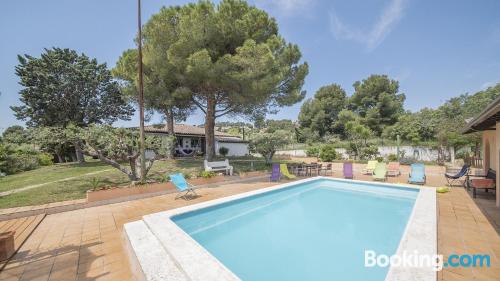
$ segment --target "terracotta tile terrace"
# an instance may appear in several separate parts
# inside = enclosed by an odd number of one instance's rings
[[[204,188],[199,190],[201,197],[187,201],[180,199],[174,201],[175,193],[149,198],[47,215],[22,246],[17,253],[4,267],[0,274],[0,280],[134,280],[123,245],[122,230],[125,223],[138,220],[144,215],[226,196],[279,184],[260,179],[252,182],[223,185],[215,188]],[[494,206],[494,196],[490,194],[482,194],[475,200],[461,187],[454,187],[451,192],[438,195],[438,252],[446,257],[451,254],[472,253],[490,254],[492,263],[491,268],[447,268],[438,274],[438,280],[497,280],[500,275],[500,209]],[[443,186],[445,182],[442,167],[427,167],[427,186]],[[405,183],[408,176],[408,167],[403,167],[402,176],[387,179],[389,183]],[[363,165],[355,165],[355,180],[371,180],[371,176],[359,175]],[[334,177],[341,177],[341,164],[335,164],[334,169]]]

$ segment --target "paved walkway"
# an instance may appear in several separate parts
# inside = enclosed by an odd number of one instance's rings
[[[150,198],[66,212],[47,216],[0,274],[0,280],[133,280],[125,251],[122,245],[122,236],[123,224],[140,219],[144,215],[265,187],[276,184],[262,181],[226,185],[216,188],[202,188],[199,192],[202,196],[190,201],[174,200],[175,194],[171,194]],[[446,270],[439,274],[439,280],[494,280],[500,276],[498,263],[500,256],[500,244],[496,231],[482,211],[462,188],[456,186],[450,193],[438,195],[439,221],[438,234],[439,252],[448,255],[452,253],[488,252],[492,257],[493,267],[482,270]],[[444,185],[444,178],[437,173],[428,177],[428,185],[439,186]],[[405,175],[398,178],[390,178],[388,182],[405,182]],[[356,174],[356,179],[370,179],[369,176]]]

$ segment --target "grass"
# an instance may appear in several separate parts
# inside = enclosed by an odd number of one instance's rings
[[[0,191],[4,191],[22,188],[30,185],[46,183],[42,186],[1,197],[0,198],[0,208],[7,208],[50,203],[55,202],[85,198],[87,190],[93,189],[93,184],[92,182],[95,177],[99,182],[100,186],[126,186],[130,184],[127,176],[108,165],[102,163],[97,160],[89,160],[83,164],[70,163],[72,164],[61,164],[44,167],[38,169],[0,178]],[[161,160],[155,162],[148,175],[148,179],[152,179],[159,180],[167,174],[171,174],[175,172],[179,172],[196,175],[202,170],[203,159],[190,159],[168,160]],[[238,158],[230,161],[233,166],[236,173],[252,170],[251,163],[253,161],[253,170],[264,170],[268,168],[262,160],[257,158]],[[88,175],[90,173],[96,173]]]

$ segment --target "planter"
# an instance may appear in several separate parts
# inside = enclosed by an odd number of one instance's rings
[[[241,178],[245,178],[256,177],[269,175],[267,171],[252,171],[250,172],[243,172],[239,173],[239,177]]]
[[[93,202],[113,199],[143,194],[172,190],[174,187],[172,183],[168,182],[169,183],[160,183],[150,184],[139,186],[115,188],[93,191],[87,191],[87,202]]]
[[[215,177],[208,178],[204,178],[188,179],[187,181],[192,184],[197,186],[199,185],[203,185],[216,183],[225,181],[225,177],[223,176],[213,176]]]

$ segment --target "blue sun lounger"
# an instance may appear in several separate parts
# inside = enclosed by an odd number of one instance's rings
[[[425,172],[425,168],[424,164],[420,163],[415,163],[411,165],[411,169],[409,177],[408,182],[412,184],[421,184],[421,185],[425,184],[426,180]]]
[[[195,191],[196,186],[193,185],[187,182],[182,173],[177,173],[175,174],[170,175],[170,180],[174,185],[178,191],[178,195],[174,198],[176,199],[181,198],[187,199],[186,195],[187,196],[190,192],[191,193],[195,196],[199,196],[198,195]]]

